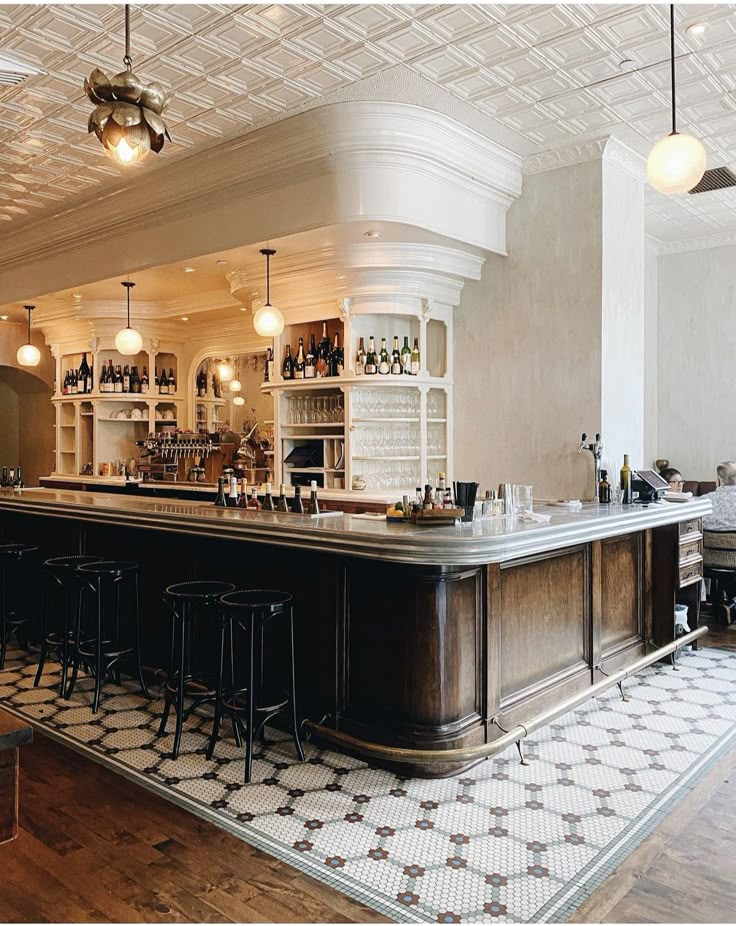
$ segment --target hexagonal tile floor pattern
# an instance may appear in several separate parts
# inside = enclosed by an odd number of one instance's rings
[[[156,737],[161,702],[143,700],[132,683],[107,686],[101,712],[92,716],[89,679],[81,681],[70,702],[58,698],[58,675],[51,666],[38,689],[33,687],[35,656],[13,650],[0,677],[0,703],[47,733],[287,862],[400,922],[559,922],[565,920],[645,837],[736,739],[736,656],[714,648],[683,654],[675,672],[668,664],[651,667],[628,684],[629,703],[613,689],[538,732],[524,744],[530,764],[521,766],[513,749],[457,778],[434,781],[406,779],[309,743],[305,764],[296,762],[290,741],[275,731],[256,754],[252,785],[243,785],[243,756],[232,740],[222,739],[211,763],[204,756],[209,717],[193,717],[187,724],[178,761],[169,758],[173,736]]]

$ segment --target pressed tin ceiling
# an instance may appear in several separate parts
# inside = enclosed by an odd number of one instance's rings
[[[162,155],[134,169],[159,171],[172,161],[319,102],[322,96],[339,90],[347,94],[363,79],[403,66],[473,108],[509,133],[501,142],[518,139],[517,153],[531,155],[596,137],[624,125],[643,150],[669,130],[667,6],[647,5],[261,5],[144,5],[132,8],[133,60],[137,73],[174,91],[167,119],[174,143]],[[122,7],[111,5],[28,5],[0,6],[0,56],[41,71],[16,86],[0,87],[0,237],[32,218],[116,182],[124,170],[105,158],[96,139],[85,132],[89,108],[81,82],[95,64],[112,73],[123,67]],[[679,127],[702,138],[708,152],[710,167],[736,164],[736,4],[676,6],[677,30]],[[649,196],[648,233],[664,242],[736,231],[736,189],[686,197]],[[701,37],[686,34],[686,26],[703,21],[710,25]]]

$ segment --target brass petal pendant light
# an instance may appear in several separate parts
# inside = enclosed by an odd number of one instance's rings
[[[705,148],[700,140],[690,135],[677,132],[676,125],[675,45],[674,5],[670,5],[670,28],[672,132],[657,142],[650,151],[647,162],[647,177],[653,188],[661,193],[669,194],[689,192],[701,181],[706,168],[707,160]]]
[[[160,152],[166,139],[172,140],[161,116],[169,100],[159,83],[145,84],[132,70],[132,60],[130,56],[130,6],[125,4],[125,54],[123,61],[126,69],[110,78],[97,67],[83,83],[88,97],[96,106],[88,121],[88,132],[94,132],[102,144],[106,153],[120,164],[127,165],[144,160],[151,151]]]

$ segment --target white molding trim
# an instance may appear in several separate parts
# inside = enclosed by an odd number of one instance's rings
[[[199,255],[330,224],[373,221],[399,222],[498,253],[505,253],[506,210],[521,193],[521,157],[443,114],[409,104],[355,101],[330,104],[288,118],[147,173],[133,172],[121,183],[58,210],[51,216],[28,221],[0,236],[0,303],[7,303],[91,281]]]
[[[603,148],[603,160],[621,169],[642,185],[646,182],[646,159],[632,147],[615,135],[610,135]]]
[[[656,251],[659,256],[682,253],[692,251],[709,249],[736,245],[736,228],[706,236],[695,237],[666,242],[658,241]]]
[[[610,135],[542,152],[525,158],[523,162],[523,174],[531,174],[546,171],[582,163],[601,158]]]

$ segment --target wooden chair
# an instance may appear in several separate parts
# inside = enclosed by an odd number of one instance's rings
[[[704,530],[703,552],[704,562],[704,577],[711,580],[710,602],[713,613],[723,619],[726,624],[730,624],[732,620],[729,601],[736,597],[736,531],[714,531]],[[721,593],[725,593],[727,601],[723,602]]]

